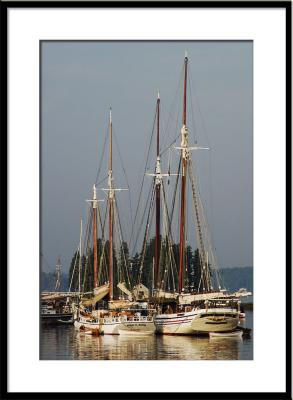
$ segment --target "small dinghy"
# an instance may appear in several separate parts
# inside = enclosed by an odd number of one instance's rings
[[[72,325],[74,323],[74,319],[68,319],[70,320],[66,319],[68,320],[60,319],[58,319],[57,322],[61,324],[66,324],[70,325],[70,324]]]
[[[242,338],[243,333],[242,330],[235,330],[237,331],[227,332],[221,332],[223,333],[215,332],[210,332],[209,334],[210,338]]]
[[[86,328],[85,327],[84,332],[86,335],[99,336],[101,333],[99,329],[97,328]]]

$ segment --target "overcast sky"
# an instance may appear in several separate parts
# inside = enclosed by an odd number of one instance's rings
[[[194,42],[43,42],[41,62],[41,151],[42,219],[41,223],[43,263],[43,270],[54,269],[59,254],[65,271],[68,267],[78,244],[80,218],[86,219],[87,199],[91,197],[91,189],[96,177],[108,125],[109,106],[113,111],[113,125],[130,188],[130,193],[122,192],[118,194],[125,239],[129,239],[131,228],[129,203],[131,198],[133,215],[137,203],[139,187],[143,175],[144,163],[153,123],[156,98],[159,89],[162,106],[162,148],[179,133],[182,108],[182,91],[178,86],[181,77],[185,50],[188,51],[190,77],[189,103],[187,116],[191,145],[196,139],[200,145],[211,147],[210,151],[192,154],[197,159],[200,184],[214,246],[221,267],[242,266],[251,266],[253,261],[252,199],[253,143],[252,119],[253,79],[253,51],[252,42]],[[116,187],[128,187],[114,142],[114,176]],[[100,178],[107,176],[107,155],[105,153]],[[99,197],[106,197],[100,191]],[[98,187],[105,187],[105,182]]]

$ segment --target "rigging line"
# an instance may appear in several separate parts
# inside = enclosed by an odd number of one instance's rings
[[[147,221],[146,225],[144,238],[143,245],[143,250],[141,254],[140,267],[139,272],[137,285],[138,284],[142,281],[141,280],[142,272],[144,261],[146,251],[148,235],[150,223],[150,217],[153,213],[154,209],[153,204],[154,206],[155,192],[155,186],[153,186],[152,189],[152,196],[149,209],[148,212]]]
[[[175,135],[175,139],[173,139],[169,145],[165,147],[164,148],[160,153],[161,156],[166,153],[166,151],[172,147],[172,145],[176,143],[178,139],[181,135],[180,131],[176,137]],[[176,126],[175,130],[177,133],[177,128],[179,116],[179,112],[178,111],[176,122]]]
[[[150,189],[146,200],[144,209],[143,213],[139,227],[136,237],[136,239],[133,247],[131,253],[132,254],[134,253],[136,249],[137,243],[139,239],[142,227],[143,227],[143,223],[147,210],[147,206],[150,200],[152,193],[152,192],[154,189],[154,183],[155,179],[153,179],[153,183],[150,185]]]
[[[163,194],[163,214],[164,216],[163,221],[164,229],[166,240],[165,242],[166,252],[169,256],[169,266],[168,270],[171,270],[171,275],[173,286],[173,291],[175,287],[174,273],[172,263],[172,253],[173,255],[172,246],[172,234],[170,230],[170,224],[167,205],[166,197],[164,187],[162,188]]]
[[[173,240],[171,226],[171,222],[168,211],[166,194],[164,184],[162,186],[163,197],[164,213],[164,226],[166,234],[166,244],[168,251],[169,257],[169,261],[173,286],[173,290],[175,293],[176,289],[175,278],[175,272],[178,276],[178,267],[176,264],[173,248],[174,241]]]
[[[200,195],[200,191],[197,183],[196,181],[197,191],[199,194],[199,208],[201,212],[203,224],[203,227],[205,231],[205,235],[207,243],[208,247],[209,246],[211,253],[215,259],[215,257],[212,247],[212,243],[210,235],[210,231],[208,222],[204,208]]]
[[[208,223],[205,214],[203,205],[201,200],[200,193],[197,197],[195,193],[199,193],[199,188],[197,182],[194,183],[192,172],[192,163],[190,158],[190,167],[189,172],[192,188],[193,196],[194,200],[197,205],[196,209],[195,209],[198,222],[198,228],[201,228],[199,222],[200,224],[200,219],[198,220],[199,213],[202,221],[203,232],[204,230],[204,236],[207,246],[210,251],[211,255],[213,255],[212,247],[211,242],[209,235]],[[211,282],[211,272],[209,266],[205,270],[205,276],[207,283],[207,290],[211,289],[210,288]],[[202,249],[201,248],[202,258],[205,266],[205,254],[204,243]],[[201,229],[199,229],[200,240],[202,237]]]
[[[211,219],[211,223],[214,221],[213,208],[212,183],[212,170],[211,166],[212,148],[210,140],[207,129],[206,128],[205,122],[202,111],[201,110],[200,103],[196,91],[194,91],[195,95],[195,98],[198,109],[203,131],[207,139],[208,146],[210,150],[208,157],[209,157],[209,199],[210,209]],[[193,77],[190,70],[189,78],[191,81],[190,85],[192,85],[192,87],[195,87]],[[211,230],[211,237],[213,243],[213,230]],[[192,92],[191,94],[191,104],[192,102]],[[192,119],[193,117],[193,112],[192,114]]]
[[[136,221],[137,216],[141,198],[143,186],[145,178],[145,174],[146,174],[149,157],[152,142],[154,133],[156,120],[157,114],[157,108],[156,106],[156,110],[153,123],[151,136],[148,149],[146,161],[144,171],[141,185],[140,189],[138,202],[134,218],[131,234],[129,243],[129,247],[131,247],[132,240],[134,232],[134,228]]]
[[[91,225],[93,212],[91,206],[88,206],[87,211],[87,222],[86,231],[84,239],[84,244],[83,248],[86,248],[86,254],[89,255],[90,245]],[[88,256],[86,256],[85,263],[83,257],[82,257],[81,261],[81,265],[83,265],[83,261],[84,263],[84,267],[83,276],[82,289],[84,293],[85,288],[85,284],[87,276],[86,277],[87,271],[88,262],[87,264],[88,258]]]
[[[177,134],[173,140],[172,140],[168,146],[164,147],[164,148],[160,153],[161,156],[169,149],[175,144],[178,139],[179,138],[181,137],[181,133],[179,132],[179,134]],[[176,121],[175,128],[175,132],[177,132],[178,130],[177,131],[179,116],[179,110],[178,111]],[[178,108],[179,109],[179,105]]]
[[[178,116],[177,117],[176,119],[175,130],[175,134],[176,136],[179,113],[179,100],[178,102],[179,96],[179,91],[181,91],[182,84],[181,86],[184,74],[184,64],[183,64],[180,72],[176,90],[175,95],[172,101],[171,105],[169,109],[167,121],[166,128],[166,129],[161,131],[164,133],[167,132],[167,135],[164,134],[164,142],[163,140],[164,146],[169,136],[169,125],[171,124],[171,120],[174,115]],[[176,103],[177,101],[177,114],[175,114]],[[164,121],[164,117],[162,113],[163,123]],[[173,109],[174,107],[174,111],[173,113]]]
[[[168,240],[168,246],[169,258],[169,262],[171,273],[173,288],[174,293],[176,290],[175,278],[174,269],[174,264],[176,269],[176,263],[174,262],[172,264],[172,257],[174,261],[174,257],[173,251],[172,244],[169,243],[170,241],[169,237]]]
[[[118,281],[119,282],[123,272],[121,266],[119,262],[119,246],[121,252],[122,245],[122,241],[120,237],[120,233],[118,228],[117,219],[117,210],[116,206],[115,195],[114,194],[113,205],[113,223],[114,227],[113,231],[115,234],[115,238],[117,237],[118,239],[114,241],[114,259],[117,261],[113,264],[115,265],[116,263],[116,275],[115,277]],[[119,244],[120,246],[117,245],[118,241],[119,239]]]
[[[189,159],[188,168],[189,175],[189,179],[191,184],[194,209],[194,211],[196,219],[196,229],[195,231],[197,242],[199,249],[199,255],[202,262],[202,265],[204,265],[205,255],[205,251],[203,237],[201,227],[199,212],[199,200],[197,194],[196,195],[197,191],[196,192],[197,187],[195,186],[192,171],[192,164],[191,159]]]
[[[167,150],[171,149],[172,145],[174,145],[178,139],[181,135],[181,133],[179,133],[171,143],[160,152],[160,156],[162,156]]]
[[[130,280],[127,262],[126,263],[126,258],[124,250],[123,243],[126,243],[127,245],[127,242],[125,242],[123,237],[122,230],[121,219],[120,219],[118,203],[115,194],[114,196],[116,212],[116,218],[118,222],[118,224],[116,224],[118,227],[118,232],[121,243],[121,247],[126,271],[126,276],[128,280],[128,284],[130,285]]]
[[[210,234],[212,243],[214,243],[213,227],[214,225],[214,212],[213,193],[213,185],[212,166],[212,150],[211,150],[208,155],[209,170],[208,172],[209,176],[208,181],[209,179],[209,195],[210,215],[210,222],[211,230]]]
[[[99,218],[101,225],[101,252],[99,262],[98,281],[99,282],[100,282],[103,275],[106,280],[108,277],[106,270],[107,272],[107,269],[103,268],[103,263],[105,266],[106,262],[104,259],[105,249],[105,243],[106,245],[105,238],[105,227],[107,219],[109,202],[107,200],[106,204],[106,208],[104,217],[104,221],[102,221],[99,205],[98,208],[98,212]]]
[[[202,112],[200,107],[200,103],[198,98],[197,93],[198,92],[194,91],[195,97],[195,101],[198,108],[200,119],[202,125],[203,131],[206,136],[208,144],[208,147],[211,148],[211,145],[207,130],[205,124]],[[193,78],[190,71],[189,73],[191,81],[192,86],[194,86],[193,82]]]
[[[175,203],[176,199],[177,191],[179,185],[178,184],[180,175],[180,171],[181,167],[182,158],[180,157],[178,165],[177,176],[176,175],[175,188],[174,193],[172,201],[171,209],[170,220],[171,222],[173,219],[174,211],[175,207]]]
[[[188,217],[186,220],[185,239],[185,247],[186,245],[184,257],[185,257],[185,263],[184,280],[184,284],[188,286],[188,281],[189,283],[188,277],[188,273],[189,269],[187,257],[187,247],[190,246],[189,236],[189,232],[190,228],[188,222]],[[190,206],[190,201],[189,196],[186,196],[186,216],[190,215],[189,214]],[[186,187],[186,191],[188,194],[189,190],[189,182],[187,178]],[[188,161],[187,159],[187,163],[188,165]]]
[[[129,183],[126,172],[122,158],[118,141],[114,128],[113,130],[114,140],[117,148],[122,168],[125,178],[128,190],[129,201],[130,213],[131,222],[131,226],[133,226],[133,217],[132,206],[131,195],[131,191]]]
[[[154,218],[155,205],[154,207],[155,203],[155,187],[154,189],[154,193],[153,200],[151,208],[151,213],[149,221],[149,225],[148,234],[150,231],[150,227],[152,226],[153,216]]]
[[[137,284],[140,284],[141,280],[142,273],[143,267],[144,262],[147,248],[147,242],[148,238],[149,230],[151,223],[154,211],[155,191],[155,187],[152,193],[152,198],[150,204],[145,231],[144,239],[143,244],[143,249],[141,253],[140,266]]]
[[[95,181],[95,183],[97,183],[100,173],[104,157],[105,151],[105,147],[107,142],[108,136],[109,124],[108,122],[107,129],[105,132],[104,141],[102,151],[102,156],[100,160],[100,162],[98,166],[98,169]]]
[[[84,294],[85,290],[85,286],[86,276],[88,261],[88,256],[89,255],[85,256],[85,261],[83,256],[83,260],[82,260],[84,264],[84,276],[82,286],[82,291]]]
[[[101,262],[103,262],[104,266],[104,277],[108,282],[109,280],[109,269],[108,267],[107,260],[109,260],[109,255],[107,245],[106,247],[107,241],[105,235],[106,230],[105,229],[109,213],[109,196],[108,194],[106,210],[104,219],[103,234],[103,244],[101,258]]]
[[[197,290],[198,294],[200,292],[200,288],[202,281],[202,267],[201,270],[201,274],[198,286]]]
[[[99,267],[98,271],[97,280],[98,284],[101,283],[101,279],[103,274],[103,266],[104,258],[103,260],[104,255],[105,235],[105,230],[106,218],[108,210],[108,202],[106,202],[106,208],[105,212],[104,221],[102,219],[101,208],[100,210],[99,202],[97,207],[98,213],[98,218],[100,225],[101,231],[101,235],[100,250],[98,253],[99,261],[98,263]]]
[[[163,181],[161,187],[162,187],[163,199],[165,207],[165,212],[167,220],[167,229],[168,227],[167,234],[169,238],[169,235],[173,244],[173,240],[171,226],[171,222],[172,220],[170,218],[167,206],[167,199],[165,189]]]
[[[190,76],[190,74],[189,72],[188,78],[189,88],[189,92],[191,103],[191,113],[193,129],[191,130],[193,131],[194,143],[197,144],[196,133],[196,126],[194,120],[195,122],[194,115],[193,103],[192,90],[192,84]]]
[[[97,259],[99,259],[98,265],[97,284],[98,286],[99,284],[99,279],[98,279],[101,274],[100,275],[101,268],[102,270],[102,265],[100,261],[99,256],[102,250],[104,233],[103,230],[103,225],[100,207],[99,202],[97,202],[97,214],[99,227],[101,231],[100,238],[100,240],[97,234]],[[100,249],[99,246],[99,242],[100,244]]]
[[[108,175],[103,178],[103,179],[96,183],[96,186],[98,186],[102,183],[106,181],[108,179]]]
[[[71,277],[70,283],[68,291],[69,292],[71,291],[72,283],[73,283],[73,279],[75,272],[76,265],[77,261],[77,257],[79,248],[79,246],[77,246],[77,250],[75,254],[74,264],[73,271]]]

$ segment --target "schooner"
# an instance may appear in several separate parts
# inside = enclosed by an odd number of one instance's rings
[[[115,200],[115,192],[128,189],[122,189],[114,187],[113,168],[113,136],[112,113],[110,108],[109,123],[109,150],[108,173],[108,187],[100,189],[107,193],[108,225],[108,260],[107,270],[105,274],[109,280],[102,285],[98,278],[102,276],[101,270],[105,260],[105,240],[99,264],[98,260],[97,237],[97,218],[98,202],[96,186],[93,186],[93,196],[91,200],[88,200],[92,206],[93,276],[93,297],[80,302],[77,317],[74,324],[76,328],[90,332],[93,334],[112,334],[147,335],[154,334],[155,330],[155,326],[152,311],[148,309],[147,304],[142,304],[135,301],[134,293],[126,287],[124,281],[118,282],[117,287],[128,296],[121,298],[115,298],[114,291],[114,278],[115,274],[114,267],[114,234],[115,228],[121,238],[119,218]],[[101,308],[99,301],[106,299],[103,303]],[[125,265],[126,275],[129,267]],[[80,261],[81,259],[81,243],[80,245]]]
[[[186,53],[184,60],[183,104],[181,136],[181,143],[173,148],[180,151],[180,156],[177,174],[170,174],[170,169],[165,175],[161,171],[160,142],[160,97],[158,96],[156,107],[156,165],[154,174],[147,173],[153,177],[153,187],[150,207],[155,207],[155,237],[153,271],[153,296],[151,300],[156,306],[157,312],[155,323],[157,333],[176,335],[190,335],[213,332],[228,332],[236,329],[239,322],[239,301],[228,295],[221,287],[218,267],[212,247],[203,206],[199,193],[197,182],[193,173],[193,168],[191,152],[206,148],[195,145],[189,146],[189,133],[187,119],[187,92],[188,70],[188,58]],[[196,290],[190,291],[185,285],[185,275],[187,267],[186,254],[187,220],[191,222],[191,216],[187,215],[187,191],[188,183],[190,188],[193,212],[198,259],[199,277]],[[174,203],[169,211],[163,178],[171,175],[177,175],[177,181],[175,195],[180,182],[179,229],[179,253],[176,258],[174,252],[174,245],[172,220]],[[167,279],[173,280],[173,292],[166,284]],[[148,219],[146,226],[145,240],[147,239],[150,222]],[[164,230],[164,240],[162,242],[161,229],[162,221]],[[165,258],[160,257],[163,249]],[[163,210],[163,222],[161,218],[161,210]],[[142,250],[142,260],[145,254]],[[148,216],[153,215],[150,210]]]

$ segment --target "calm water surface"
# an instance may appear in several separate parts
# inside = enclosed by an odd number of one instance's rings
[[[219,339],[210,339],[207,337],[183,336],[171,336],[157,335],[146,337],[125,337],[117,335],[93,336],[85,334],[77,330],[71,325],[58,325],[54,326],[43,326],[41,332],[40,359],[47,360],[161,360],[165,359],[170,360],[218,360],[249,360],[253,359],[253,333],[249,339],[237,339],[233,338]],[[246,315],[246,319],[242,321],[241,325],[248,328],[253,328],[253,313],[247,310]]]

